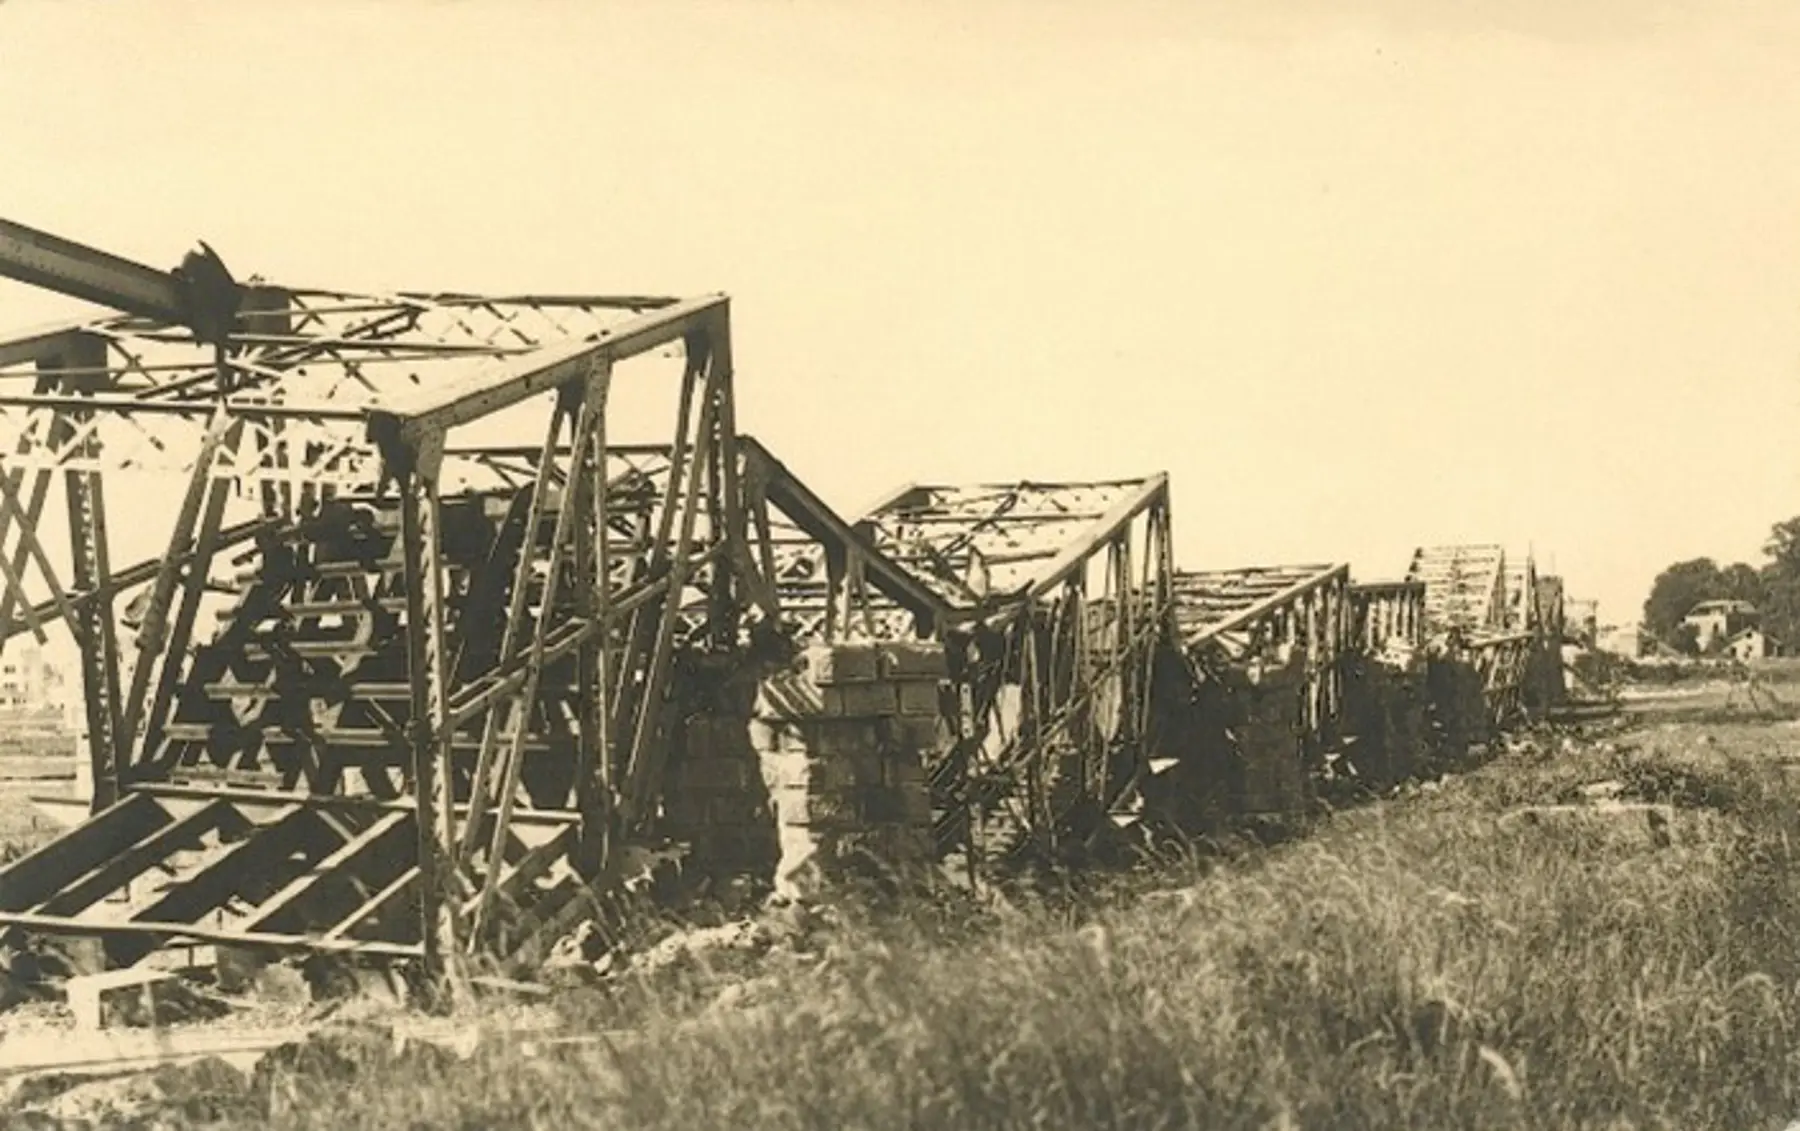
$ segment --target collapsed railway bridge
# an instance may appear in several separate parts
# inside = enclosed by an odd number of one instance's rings
[[[1358,586],[1344,564],[1184,574],[1173,563],[1168,480],[1157,474],[1102,483],[908,484],[860,514],[840,516],[768,448],[737,430],[728,299],[708,297],[367,294],[237,282],[207,248],[162,272],[16,224],[0,222],[0,273],[116,312],[0,340],[0,640],[64,626],[81,653],[89,814],[56,841],[0,870],[0,932],[94,940],[105,964],[130,965],[177,941],[416,962],[435,974],[474,958],[526,969],[623,883],[644,850],[678,842],[696,874],[802,885],[859,853],[891,864],[957,861],[973,874],[1024,854],[1067,852],[1195,808],[1223,758],[1239,768],[1225,809],[1279,808],[1336,754],[1369,735],[1349,708],[1366,662],[1403,669],[1429,651],[1476,673],[1484,722],[1506,726],[1559,692],[1527,671],[1561,642],[1536,572],[1476,550],[1420,551],[1405,582]],[[160,554],[121,567],[109,552],[123,485],[144,470],[184,477]],[[1218,690],[1247,671],[1261,706],[1230,727],[1218,722]],[[66,517],[67,552],[49,542],[57,487]]]

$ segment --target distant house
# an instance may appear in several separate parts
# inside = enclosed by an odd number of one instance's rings
[[[1589,648],[1596,646],[1599,633],[1598,612],[1598,602],[1592,599],[1581,599],[1565,598],[1565,638]]]
[[[1726,643],[1724,650],[1735,659],[1746,662],[1785,655],[1785,649],[1778,639],[1758,628],[1752,627],[1739,632]]]
[[[1745,630],[1757,626],[1759,619],[1757,608],[1748,602],[1739,600],[1708,600],[1695,605],[1682,620],[1682,625],[1694,629],[1696,646],[1702,652],[1708,652],[1730,640]]]
[[[1645,640],[1639,624],[1631,623],[1623,625],[1609,625],[1598,628],[1595,635],[1595,645],[1597,650],[1628,659],[1639,659],[1645,654]]]
[[[60,672],[47,661],[37,644],[29,642],[17,644],[0,654],[0,709],[17,710],[42,710],[56,706],[63,681]]]

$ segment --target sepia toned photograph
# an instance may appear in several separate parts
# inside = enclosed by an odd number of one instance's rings
[[[1800,464],[1780,440],[1800,426],[1800,4],[1722,0],[0,0],[0,1128],[643,1131],[1800,1131]]]

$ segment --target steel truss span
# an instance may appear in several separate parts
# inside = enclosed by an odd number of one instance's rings
[[[0,869],[0,931],[97,936],[117,964],[179,939],[413,961],[457,981],[472,960],[528,965],[595,905],[662,836],[665,769],[690,660],[713,657],[753,667],[806,642],[904,638],[940,641],[947,653],[939,749],[928,767],[937,850],[978,870],[1000,856],[1078,848],[1141,821],[1160,759],[1156,699],[1170,669],[1207,654],[1242,664],[1277,647],[1305,654],[1312,732],[1328,742],[1340,709],[1342,656],[1393,637],[1415,646],[1446,617],[1471,630],[1498,712],[1512,711],[1526,606],[1537,581],[1496,561],[1418,560],[1398,602],[1352,594],[1346,566],[1177,574],[1165,475],[1076,483],[911,484],[845,517],[737,423],[729,301],[724,296],[375,294],[238,282],[208,248],[164,272],[0,220],[0,274],[111,308],[113,312],[0,340],[0,638],[66,627],[80,650],[92,814],[44,849]],[[152,549],[128,565],[115,562],[114,534],[154,520],[142,505],[120,506],[120,489],[151,472],[175,484]]]
[[[1140,770],[1130,753],[1147,709],[1146,656],[1168,626],[1168,507],[1165,481],[909,488],[854,521],[839,517],[765,448],[736,430],[728,301],[722,297],[377,295],[235,283],[210,256],[212,289],[11,225],[9,273],[122,311],[0,343],[0,425],[11,452],[0,480],[6,593],[0,639],[65,621],[82,652],[94,817],[51,846],[7,869],[0,922],[35,931],[99,934],[123,962],[161,938],[233,939],[256,946],[414,955],[439,968],[462,955],[533,953],[592,889],[613,882],[629,845],[654,838],[678,654],[741,649],[772,627],[793,640],[905,635],[944,640],[959,657],[955,748],[935,767],[941,840],[961,845],[998,823],[1017,841],[1051,842],[1094,814],[1128,814]],[[119,569],[110,563],[108,485],[149,470],[183,475],[185,486],[160,555]],[[653,380],[663,368],[665,433],[626,441],[609,433],[609,405],[620,382]],[[41,522],[57,485],[68,507],[71,575],[53,569]],[[141,877],[174,870],[149,903],[109,900]]]
[[[653,824],[668,681],[678,647],[735,644],[741,577],[728,558],[743,551],[727,300],[622,296],[375,295],[233,283],[223,270],[167,275],[8,224],[0,239],[10,273],[123,311],[0,344],[0,428],[10,452],[0,479],[6,590],[0,637],[65,621],[81,650],[95,817],[7,873],[0,920],[38,930],[98,932],[125,958],[148,937],[224,932],[261,944],[333,949],[351,940],[442,963],[472,951],[517,950],[580,885],[605,880],[619,842]],[[138,471],[179,472],[186,482],[161,556],[115,571],[109,551],[108,485]],[[606,429],[614,380],[649,380],[663,355],[669,428],[651,444],[622,445]],[[170,863],[186,878],[122,919],[108,895]],[[60,577],[42,538],[47,499],[58,484],[67,502],[70,576]],[[504,417],[504,445],[480,435]]]

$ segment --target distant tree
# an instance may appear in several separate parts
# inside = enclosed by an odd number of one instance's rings
[[[1682,619],[1698,603],[1721,596],[1725,588],[1724,574],[1713,559],[1703,557],[1673,564],[1662,571],[1655,580],[1643,611],[1643,629],[1658,638],[1677,645],[1677,631]]]
[[[1763,600],[1759,603],[1763,628],[1784,642],[1800,641],[1800,516],[1774,525],[1764,549],[1770,560],[1762,569],[1760,578]]]
[[[1695,656],[1700,654],[1699,631],[1695,625],[1685,623],[1676,625],[1669,636],[1665,638],[1675,650],[1685,655]]]
[[[1734,563],[1720,572],[1721,598],[1745,601],[1761,609],[1765,599],[1765,586],[1763,574],[1751,566],[1743,563]]]
[[[1773,525],[1763,549],[1768,561],[1759,569],[1739,562],[1721,568],[1712,558],[1698,558],[1672,564],[1657,576],[1643,610],[1643,628],[1646,633],[1692,655],[1699,650],[1692,630],[1684,631],[1680,621],[1701,601],[1727,599],[1747,601],[1759,610],[1761,627],[1785,643],[1800,643],[1800,515]]]
[[[1776,524],[1772,527],[1770,538],[1765,544],[1764,551],[1770,559],[1769,567],[1780,570],[1791,576],[1800,576],[1800,515]]]

